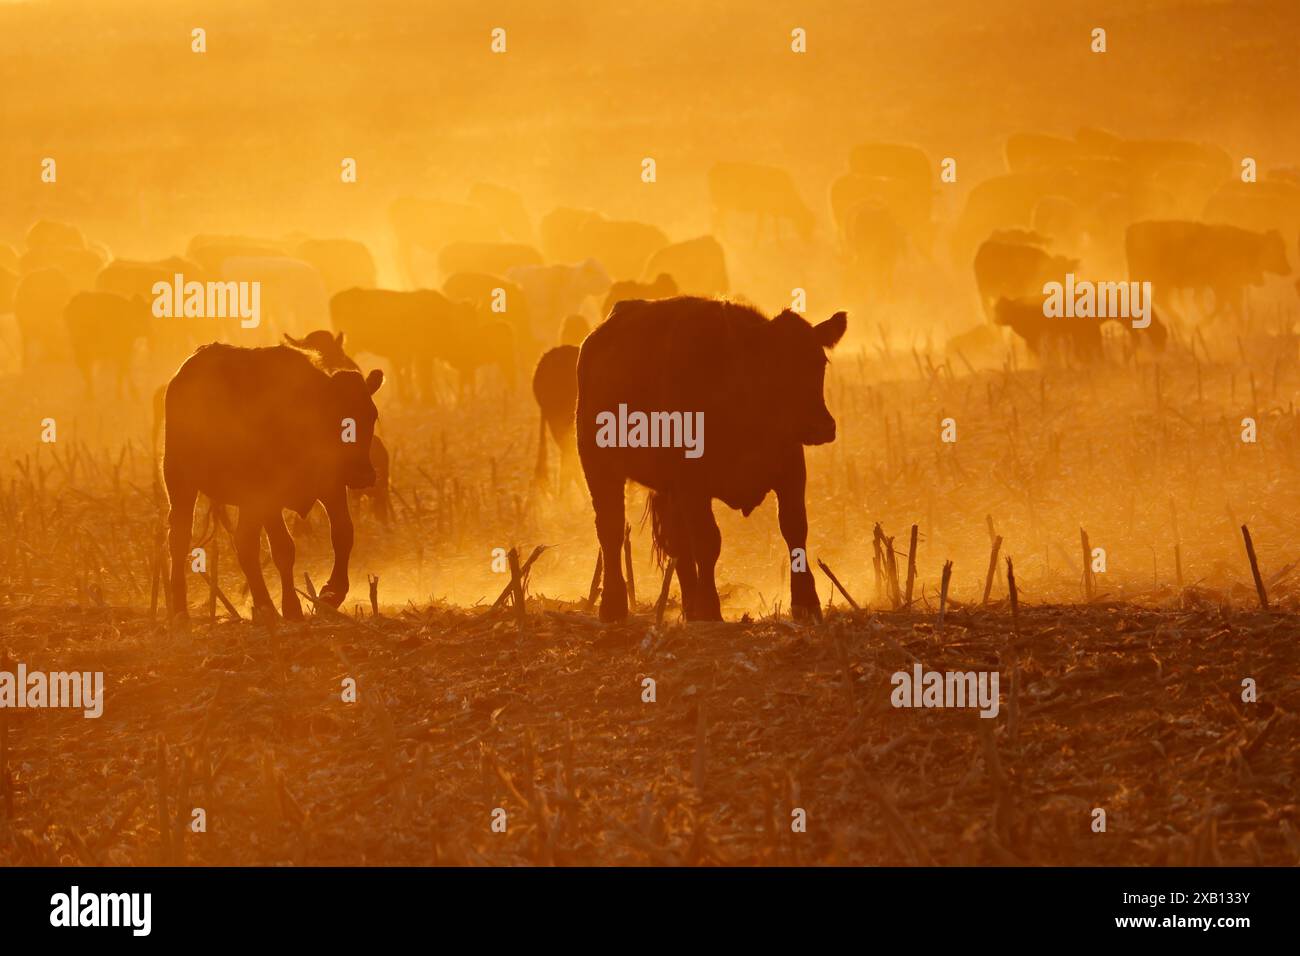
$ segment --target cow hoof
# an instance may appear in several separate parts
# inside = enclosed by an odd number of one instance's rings
[[[628,609],[625,597],[622,602],[608,601],[602,600],[599,611],[599,618],[602,623],[612,623],[625,621],[628,617]]]
[[[808,623],[820,623],[822,620],[822,613],[819,605],[793,605],[791,610],[793,619],[797,621]]]
[[[347,594],[348,588],[345,586],[340,588],[332,584],[327,584],[323,590],[319,593],[319,599],[332,607],[337,608],[341,605]]]
[[[181,612],[172,616],[168,623],[170,632],[179,635],[188,635],[190,632],[190,621],[187,612]]]
[[[254,624],[269,627],[275,627],[279,621],[279,616],[273,606],[261,606],[255,605],[252,614],[252,620]]]
[[[282,615],[285,620],[299,622],[304,619],[303,610],[301,604],[295,596],[292,600],[282,600]]]

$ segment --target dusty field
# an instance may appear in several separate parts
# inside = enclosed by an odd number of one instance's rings
[[[532,602],[526,631],[508,615],[432,609],[350,623],[319,620],[273,633],[231,622],[197,626],[188,639],[171,639],[137,612],[8,611],[4,623],[10,654],[111,674],[105,713],[98,721],[50,711],[9,716],[10,817],[0,824],[0,861],[9,864],[824,864],[1295,864],[1300,858],[1296,802],[1299,617],[1293,613],[1236,612],[1197,605],[1191,592],[1163,607],[1025,607],[1016,629],[1006,608],[950,612],[941,630],[927,613],[832,614],[822,628],[803,628],[783,620],[655,628],[650,617],[607,630],[574,610]],[[968,712],[893,710],[888,676],[918,660],[932,669],[1002,669],[1005,702],[999,720],[984,721]],[[1239,703],[1241,676],[1255,676],[1262,691],[1259,705]],[[207,810],[208,832],[188,832],[191,805]],[[342,704],[339,687],[348,675],[358,683],[359,702]],[[790,833],[793,807],[807,810],[807,834]],[[1089,830],[1095,806],[1107,810],[1107,833]],[[506,811],[507,833],[490,832],[491,813]],[[657,681],[657,701],[642,702],[642,679]]]
[[[8,711],[6,792],[0,804],[0,861],[7,863],[377,864],[466,863],[1296,863],[1300,594],[1295,589],[1295,363],[1259,364],[1253,393],[1236,366],[1170,356],[1161,366],[1158,401],[1154,366],[1120,359],[1097,370],[951,371],[929,353],[871,356],[866,347],[837,358],[827,397],[843,429],[837,444],[810,452],[810,558],[824,560],[867,611],[844,614],[845,600],[817,573],[828,621],[815,628],[789,622],[779,534],[770,502],[746,521],[721,509],[726,625],[681,625],[673,587],[662,627],[652,626],[661,573],[650,565],[635,491],[629,497],[642,614],[627,627],[602,628],[584,606],[595,548],[589,508],[576,494],[557,502],[530,492],[529,408],[489,389],[454,414],[386,405],[380,428],[396,439],[397,524],[387,530],[362,514],[346,615],[271,632],[244,621],[208,623],[206,585],[191,574],[192,633],[172,634],[149,614],[151,554],[160,512],[139,404],[95,410],[125,423],[116,443],[81,413],[86,438],[46,447],[13,430],[0,501],[0,642],[10,666],[105,671],[105,715],[96,721],[68,711]],[[999,670],[1001,713],[891,708],[890,675],[920,661],[927,670]],[[915,606],[899,612],[873,583],[870,537],[877,520],[894,539],[903,573],[909,524],[920,526]],[[491,546],[550,544],[530,572],[525,630],[509,608],[487,610],[506,582],[489,568]],[[989,608],[981,608],[992,517],[1016,568],[1021,616],[1013,623],[1000,559]],[[1083,602],[1079,526],[1110,551],[1091,606]],[[299,570],[321,581],[329,550],[321,520],[299,528]],[[1250,523],[1273,610],[1260,612],[1238,526]],[[249,608],[222,533],[220,582],[245,619]],[[935,425],[945,407],[962,407],[956,445],[938,443]],[[936,629],[940,566],[955,560],[946,624]],[[1258,406],[1261,443],[1242,444],[1235,418]],[[39,403],[10,381],[16,421],[31,421]],[[378,575],[379,617],[367,607],[367,576]],[[188,832],[192,807],[206,810],[207,833]],[[1241,703],[1245,677],[1258,682],[1259,703]],[[793,808],[807,811],[807,833],[791,833]],[[1093,808],[1107,810],[1107,833],[1092,833]],[[345,677],[357,680],[358,702],[341,700]],[[506,811],[507,833],[490,829],[496,807]],[[656,702],[642,702],[644,678],[656,681]]]

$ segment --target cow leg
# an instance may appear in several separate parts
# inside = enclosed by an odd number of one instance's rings
[[[805,570],[791,573],[791,615],[797,619],[821,620],[820,604],[811,570],[807,565],[806,539],[807,535],[807,521],[805,497],[806,474],[802,448],[796,452],[796,459],[787,468],[786,473],[776,490],[778,501],[778,516],[781,532],[787,546],[788,561],[795,549],[800,549],[804,555]]]
[[[712,510],[712,499],[707,496],[681,498],[680,510],[684,529],[688,533],[697,579],[694,614],[688,614],[688,620],[722,621],[720,602],[715,580],[715,570],[721,547],[721,535]]]
[[[239,564],[245,575],[253,601],[253,621],[274,621],[277,615],[263,576],[260,559],[261,533],[265,518],[263,513],[249,506],[241,506],[234,534],[234,543]]]
[[[167,482],[170,505],[168,520],[169,525],[170,585],[172,600],[172,620],[183,622],[188,619],[186,570],[189,562],[190,540],[197,494],[197,490],[189,487],[178,488],[171,482]]]
[[[599,615],[601,622],[623,621],[628,617],[627,591],[622,569],[622,551],[625,523],[624,478],[620,474],[608,477],[588,478],[596,519],[596,528],[603,559],[603,587]]]
[[[354,539],[354,528],[348,505],[346,490],[341,489],[322,500],[330,522],[331,540],[334,553],[334,563],[329,579],[319,595],[322,600],[336,608],[341,605],[349,590],[348,566]]]
[[[294,586],[294,566],[296,550],[294,542],[285,524],[282,510],[276,507],[265,523],[272,558],[280,575],[282,590],[281,613],[286,620],[301,620],[303,616],[302,607]]]

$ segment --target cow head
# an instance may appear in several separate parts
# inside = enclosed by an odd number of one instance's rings
[[[345,369],[333,372],[329,377],[329,387],[338,421],[348,417],[355,422],[355,442],[342,443],[342,479],[349,488],[364,488],[372,486],[377,478],[370,459],[370,448],[378,413],[372,397],[382,385],[384,377],[382,370],[374,369],[364,377],[357,370]]]
[[[348,369],[359,371],[359,366],[343,351],[344,333],[339,331],[336,335],[326,330],[314,330],[299,340],[285,332],[284,341],[297,349],[318,353],[321,363],[327,370]]]
[[[786,310],[771,321],[782,393],[777,400],[776,424],[782,433],[791,434],[803,445],[817,445],[833,442],[836,432],[836,423],[825,404],[824,395],[825,368],[829,362],[825,353],[837,344],[846,330],[847,313],[837,312],[829,319],[814,326],[793,311]]]

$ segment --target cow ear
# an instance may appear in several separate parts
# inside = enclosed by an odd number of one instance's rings
[[[828,350],[834,347],[840,340],[846,331],[847,317],[845,312],[841,311],[836,313],[829,319],[815,326],[813,330],[821,347]]]
[[[375,368],[366,376],[366,383],[369,394],[374,395],[382,385],[384,380],[384,374],[381,369]]]
[[[335,339],[336,342],[339,347],[342,348],[344,343],[344,332],[341,331],[336,334]]]
[[[295,340],[292,336],[284,332],[283,337],[285,342],[291,346],[302,347],[302,344],[301,340]]]

